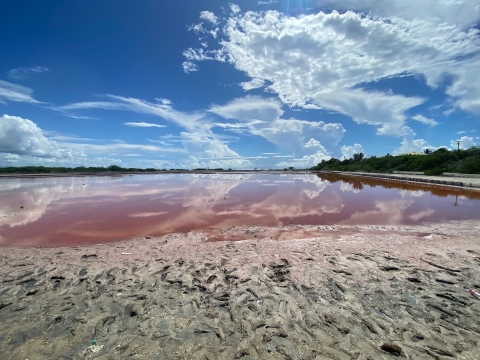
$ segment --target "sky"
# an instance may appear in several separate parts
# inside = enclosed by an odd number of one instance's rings
[[[100,1],[23,1],[3,0],[0,5],[0,154],[0,166],[44,165],[49,166],[110,166],[165,169],[178,168],[272,169],[289,167],[306,168],[333,157],[343,159],[361,151],[367,156],[380,156],[447,147],[457,149],[457,139],[463,149],[480,144],[480,5],[477,0],[341,0],[240,0],[233,2],[219,0],[145,1],[110,0]]]

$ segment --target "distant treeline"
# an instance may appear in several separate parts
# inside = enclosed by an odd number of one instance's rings
[[[148,168],[144,169],[134,168],[125,168],[115,165],[111,165],[107,167],[84,167],[84,166],[72,168],[68,167],[56,167],[34,166],[12,167],[0,167],[0,174],[37,174],[60,173],[90,173],[113,172],[136,172],[141,173],[161,171],[180,172],[190,171],[187,169],[162,169]],[[234,171],[230,168],[226,170],[222,168],[209,169],[205,168],[198,168],[193,170],[195,171]]]
[[[107,167],[77,167],[73,168],[65,167],[54,167],[34,166],[12,167],[8,167],[0,168],[0,173],[8,173],[35,174],[60,173],[83,173],[81,172],[89,173],[112,172],[149,172],[158,171],[157,169],[151,168],[144,169],[130,168],[123,168],[119,166],[115,165],[111,165]]]
[[[443,148],[433,151],[426,149],[423,154],[413,155],[408,154],[404,155],[392,156],[388,154],[382,157],[373,156],[369,158],[365,158],[363,153],[354,154],[352,158],[343,160],[333,158],[327,161],[324,160],[316,166],[312,167],[311,170],[358,171],[387,173],[395,171],[401,171],[424,172],[425,175],[439,175],[445,172],[476,174],[480,174],[480,147],[476,146],[466,150],[450,150]]]

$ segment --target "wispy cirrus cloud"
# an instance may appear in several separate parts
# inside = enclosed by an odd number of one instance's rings
[[[155,115],[172,122],[190,131],[197,130],[202,127],[209,128],[204,126],[207,119],[204,113],[198,112],[187,113],[176,110],[168,103],[162,102],[158,104],[139,99],[113,95],[103,95],[112,101],[97,101],[73,103],[67,105],[55,107],[52,109],[63,112],[67,111],[69,112],[74,111],[98,109],[109,110],[130,111],[138,113]]]
[[[17,79],[22,79],[26,78],[31,74],[47,72],[51,71],[51,69],[44,67],[40,66],[36,66],[34,67],[27,68],[25,67],[21,67],[12,69],[7,72],[7,75],[12,78]]]
[[[11,83],[6,81],[0,80],[0,102],[6,103],[9,102],[21,102],[35,104],[41,104],[41,102],[36,100],[32,96],[33,90],[28,87],[16,84]]]
[[[137,122],[127,122],[123,124],[130,127],[153,127],[162,128],[166,127],[165,125],[155,124],[155,123]]]
[[[419,114],[418,114],[414,116],[413,115],[412,119],[426,125],[433,126],[431,127],[438,125],[439,123],[433,119],[431,119]]]
[[[160,151],[189,153],[191,164],[206,166],[210,163],[222,167],[233,165],[247,167],[250,162],[228,147],[227,142],[222,140],[222,136],[216,134],[211,130],[213,126],[207,113],[199,111],[186,113],[174,109],[169,101],[160,101],[160,103],[153,103],[139,99],[113,95],[104,95],[109,101],[99,101],[74,103],[53,108],[58,111],[65,112],[99,109],[108,110],[129,111],[157,116],[171,122],[186,130],[177,135],[171,135],[177,139],[168,138],[168,140],[182,143],[183,149],[168,147]],[[112,149],[120,150],[122,146],[130,151],[136,149],[130,144],[111,144],[107,145],[85,145],[85,151],[92,151],[103,152]],[[158,149],[158,147],[151,145],[138,145],[145,151]]]

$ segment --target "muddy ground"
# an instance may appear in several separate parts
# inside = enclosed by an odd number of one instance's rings
[[[170,235],[160,238],[138,239],[119,243],[69,248],[0,249],[0,359],[76,359],[80,358],[119,359],[386,359],[394,358],[423,359],[480,359],[480,301],[470,295],[468,290],[480,287],[480,221],[464,221],[406,227],[402,226],[286,226],[282,228],[242,227]]]

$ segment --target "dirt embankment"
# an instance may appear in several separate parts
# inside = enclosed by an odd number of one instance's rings
[[[467,290],[480,286],[480,222],[471,221],[409,227],[383,227],[379,226],[339,227],[291,226],[282,228],[238,227],[199,233],[172,234],[161,238],[137,239],[121,243],[72,248],[3,249],[0,258],[0,353],[6,359],[96,358],[101,359],[135,358],[148,359],[388,359],[395,355],[411,359],[473,359],[478,356],[480,333],[480,301],[470,295]]]

